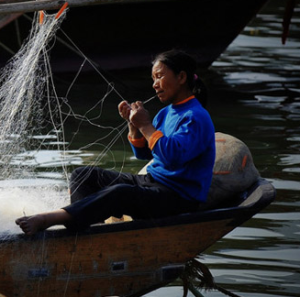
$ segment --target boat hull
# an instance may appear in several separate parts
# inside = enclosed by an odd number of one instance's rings
[[[241,224],[270,203],[275,197],[274,188],[268,183],[263,183],[256,187],[248,199],[239,206],[199,212],[155,220],[146,220],[109,224],[96,225],[83,232],[77,233],[71,233],[65,229],[44,231],[31,238],[22,234],[16,235],[9,239],[3,239],[0,243],[0,278],[0,293],[8,297],[13,296],[120,296],[138,296],[170,282],[177,278],[182,271],[186,262],[194,258],[233,229]]]
[[[33,240],[19,240],[1,247],[1,263],[6,263],[0,268],[1,278],[0,292],[6,296],[72,296],[107,296],[111,295],[126,296],[138,292],[142,289],[149,288],[149,284],[156,286],[174,280],[174,273],[178,274],[182,269],[185,262],[197,256],[200,251],[204,250],[225,234],[232,230],[233,226],[228,219],[212,222],[205,222],[193,224],[116,232],[67,236],[59,238],[52,238]]]

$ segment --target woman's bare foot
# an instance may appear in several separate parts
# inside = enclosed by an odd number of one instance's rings
[[[25,216],[17,219],[16,222],[17,225],[19,225],[23,232],[27,235],[33,235],[37,232],[41,230],[43,230],[47,228],[45,218],[43,214],[37,214],[39,215],[29,216],[30,217]]]
[[[19,218],[15,221],[17,225],[19,225],[23,232],[27,235],[33,235],[37,232],[43,230],[44,230],[52,226],[60,224],[65,224],[71,221],[72,220],[72,216],[67,212],[63,209],[59,209],[51,212],[43,213],[28,217],[26,216]]]

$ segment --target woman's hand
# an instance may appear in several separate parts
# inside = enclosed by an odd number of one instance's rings
[[[152,124],[152,122],[148,111],[144,107],[142,102],[140,101],[130,104],[126,101],[122,101],[118,106],[119,113],[122,118],[128,121],[129,133],[130,138],[139,138],[143,136],[148,140],[152,133],[156,131]]]
[[[144,127],[145,126],[152,125],[151,120],[149,113],[144,107],[142,102],[141,101],[137,101],[137,102],[131,104],[131,112],[129,118],[130,122],[137,128],[140,129]]]
[[[142,102],[138,101],[136,102],[131,104],[131,112],[129,118],[130,123],[139,130],[139,131],[148,141],[151,136],[156,130],[152,124],[152,122],[149,113],[144,107]]]
[[[134,139],[140,138],[143,136],[137,127],[134,126],[133,123],[130,122],[130,116],[132,109],[131,105],[126,101],[122,101],[118,106],[118,108],[120,116],[128,122],[129,134],[130,137]]]
[[[121,117],[126,120],[129,121],[130,114],[131,110],[131,107],[127,101],[122,101],[118,106],[118,110]]]

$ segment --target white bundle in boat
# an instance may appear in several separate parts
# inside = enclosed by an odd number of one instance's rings
[[[216,206],[244,191],[248,188],[259,178],[259,174],[253,162],[253,158],[249,149],[244,142],[230,135],[218,132],[215,133],[216,143],[216,158],[213,170],[213,177],[207,201],[209,208]]]

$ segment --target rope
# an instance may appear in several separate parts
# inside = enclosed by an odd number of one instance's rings
[[[200,262],[195,259],[192,259],[186,263],[185,269],[183,273],[180,277],[183,282],[184,292],[183,297],[187,297],[188,289],[197,297],[204,297],[198,290],[198,288],[203,289],[210,290],[215,289],[224,294],[231,297],[242,297],[235,294],[225,289],[218,285],[214,283],[213,277],[211,273],[206,265]],[[193,285],[194,279],[199,279],[200,283],[197,287]]]

